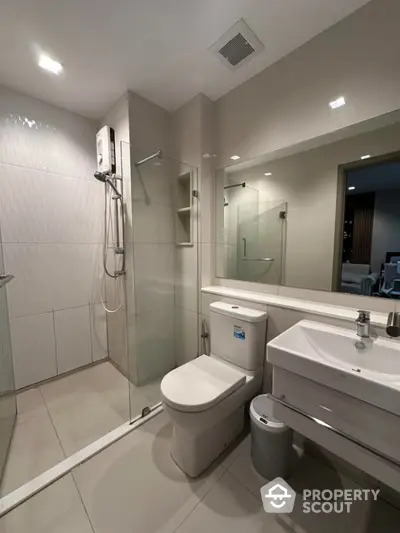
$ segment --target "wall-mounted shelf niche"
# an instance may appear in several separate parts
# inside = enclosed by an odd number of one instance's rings
[[[175,184],[175,205],[176,209],[175,222],[175,230],[176,246],[193,246],[193,240],[192,236],[193,232],[193,183],[192,172],[187,172],[177,176]]]

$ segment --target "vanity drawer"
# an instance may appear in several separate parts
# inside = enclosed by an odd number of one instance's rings
[[[273,367],[273,395],[298,410],[314,418],[318,422],[336,429],[400,463],[400,417],[357,399],[278,367]]]

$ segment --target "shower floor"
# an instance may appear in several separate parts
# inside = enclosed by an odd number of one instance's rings
[[[77,451],[129,420],[129,381],[109,361],[96,365],[28,390],[17,395],[18,415],[0,491],[1,497],[9,493]],[[152,405],[160,401],[159,386],[160,380],[138,388],[131,385],[132,418],[138,415],[146,405]]]

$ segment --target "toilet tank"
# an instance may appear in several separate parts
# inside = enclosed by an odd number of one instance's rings
[[[245,307],[230,304],[223,302],[215,302],[210,305],[210,318],[211,352],[214,356],[218,357],[246,370],[256,370],[264,364],[266,346],[266,333],[267,313]]]

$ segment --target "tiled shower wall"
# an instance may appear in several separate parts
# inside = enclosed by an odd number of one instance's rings
[[[92,176],[96,168],[95,145],[96,123],[4,87],[0,87],[0,221],[2,229],[5,270],[16,277],[7,287],[16,388],[21,388],[88,364],[107,356],[106,319],[100,301],[101,264],[103,225],[103,188]]]

